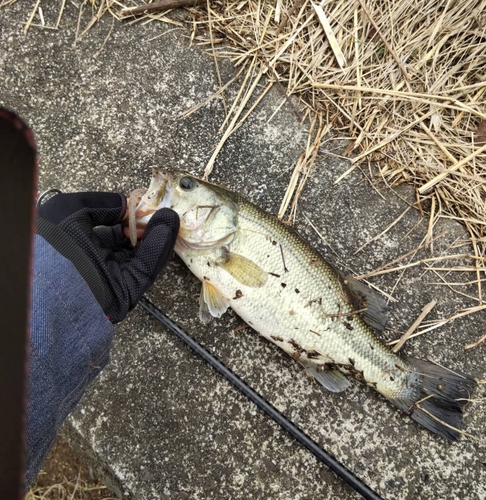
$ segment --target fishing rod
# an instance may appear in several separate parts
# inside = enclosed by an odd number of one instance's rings
[[[364,483],[349,469],[321,447],[301,429],[238,376],[222,362],[207,350],[190,335],[183,330],[149,300],[144,296],[139,303],[146,311],[180,339],[215,370],[223,376],[262,411],[272,419],[333,472],[367,500],[384,500],[381,496]]]

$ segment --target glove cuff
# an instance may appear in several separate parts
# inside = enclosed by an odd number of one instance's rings
[[[88,285],[91,291],[103,310],[107,311],[112,303],[104,281],[96,267],[93,263],[72,238],[57,225],[45,219],[38,217],[36,225],[37,234],[43,238],[61,255],[72,262],[78,272]]]

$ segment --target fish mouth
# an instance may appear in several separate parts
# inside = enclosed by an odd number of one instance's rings
[[[133,247],[137,242],[137,230],[144,230],[153,214],[158,210],[165,207],[170,207],[171,190],[170,185],[170,177],[166,171],[158,168],[152,168],[152,178],[148,189],[145,191],[137,189],[132,192],[129,199],[129,215],[128,219],[129,237]]]

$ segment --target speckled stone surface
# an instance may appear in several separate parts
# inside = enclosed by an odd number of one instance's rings
[[[224,118],[223,102],[216,98],[187,119],[179,115],[219,89],[213,59],[190,47],[186,31],[159,23],[114,24],[106,17],[73,46],[79,11],[68,1],[59,31],[31,29],[26,37],[21,32],[30,12],[19,2],[0,10],[0,103],[14,109],[32,125],[39,148],[40,190],[53,186],[66,191],[91,189],[124,191],[148,185],[150,166],[174,166],[200,175],[220,138],[218,130]],[[64,428],[74,444],[82,450],[107,483],[125,499],[353,499],[359,496],[346,486],[143,311],[138,307],[118,329],[111,362],[91,388]],[[466,437],[451,445],[425,431],[370,389],[357,384],[343,394],[324,393],[291,358],[250,330],[232,331],[242,323],[232,312],[204,327],[197,318],[199,283],[176,258],[166,268],[148,295],[155,303],[386,499],[486,499],[485,409],[484,386],[480,386],[465,415],[466,430],[483,442]],[[385,235],[355,255],[356,250],[391,224],[415,198],[412,188],[403,185],[391,192],[364,170],[357,169],[336,187],[333,181],[350,166],[340,156],[345,145],[332,137],[323,145],[299,203],[298,230],[333,263],[361,275],[416,248],[426,235],[428,220],[413,208]],[[270,212],[277,213],[294,163],[304,149],[307,136],[290,107],[285,105],[268,121],[284,98],[273,90],[235,135],[230,138],[218,158],[212,179],[243,193]],[[473,301],[437,284],[441,278],[421,265],[403,272],[379,276],[371,281],[396,299],[390,305],[394,325],[382,337],[388,341],[404,333],[430,299],[439,300],[429,318],[445,318]],[[485,334],[485,317],[482,313],[460,319],[406,343],[406,354],[427,358],[485,380],[484,360],[486,344],[465,352],[462,347]],[[468,252],[468,247],[453,248],[466,238],[462,226],[442,218],[434,228],[434,234],[448,233],[434,242],[434,254]],[[43,8],[47,24],[54,24],[59,8],[47,3]],[[220,62],[224,82],[234,77],[235,69],[226,61]],[[412,261],[431,256],[427,249],[409,257]],[[86,7],[80,23],[83,27],[90,20],[91,10]],[[454,280],[468,280],[472,277],[454,272]],[[227,94],[229,100],[239,90],[236,83]],[[475,296],[474,286],[459,291]]]

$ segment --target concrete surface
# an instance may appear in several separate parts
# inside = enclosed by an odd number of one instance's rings
[[[213,60],[190,47],[184,31],[159,23],[120,25],[106,17],[72,48],[79,14],[74,2],[68,2],[59,31],[31,29],[26,38],[21,31],[30,11],[22,1],[0,11],[0,103],[18,111],[33,126],[40,151],[40,190],[54,186],[66,191],[87,189],[128,191],[148,184],[150,165],[172,166],[200,174],[219,139],[218,129],[224,117],[221,100],[216,99],[186,120],[177,116],[218,89]],[[359,496],[339,480],[139,308],[119,327],[111,361],[64,427],[72,442],[83,451],[107,483],[125,499],[353,499]],[[481,439],[481,443],[467,437],[451,445],[423,430],[370,389],[357,385],[342,394],[324,393],[290,358],[250,330],[231,332],[242,323],[232,312],[204,327],[197,319],[199,283],[175,258],[164,270],[150,294],[151,299],[289,417],[387,499],[486,499],[485,417],[484,386],[480,387],[465,416],[466,431]],[[332,183],[349,165],[337,156],[344,145],[331,137],[323,146],[299,205],[298,228],[328,259],[359,274],[371,270],[418,246],[427,231],[427,220],[413,209],[384,236],[354,256],[354,251],[396,219],[415,195],[406,185],[392,192],[358,169],[337,186]],[[276,92],[270,94],[242,128],[228,142],[218,158],[212,179],[242,192],[269,211],[276,213],[289,179],[291,167],[304,148],[306,135],[290,108],[284,106],[270,123],[266,123],[283,98]],[[390,304],[394,328],[382,336],[388,341],[406,330],[429,300],[439,300],[430,318],[447,317],[471,301],[436,283],[437,276],[418,267],[407,270],[400,279],[397,273],[381,276],[372,281],[399,301]],[[456,321],[406,344],[405,353],[430,358],[484,380],[485,345],[464,352],[462,346],[484,335],[485,314],[476,314]],[[436,256],[466,237],[461,225],[441,219],[434,233],[449,232],[434,244]],[[59,7],[41,3],[48,24],[54,24]],[[235,74],[230,63],[220,62],[224,82]],[[332,248],[325,245],[305,218],[309,218]],[[86,8],[81,23],[89,21],[90,9]],[[239,88],[234,84],[228,95],[233,97]],[[414,259],[430,255],[423,250]],[[474,296],[475,289],[460,288]],[[473,279],[467,275],[453,279]]]

